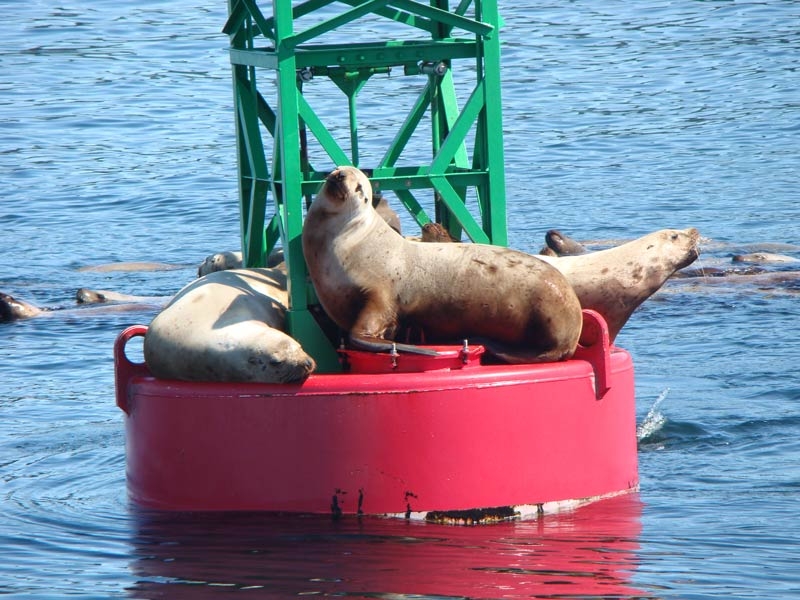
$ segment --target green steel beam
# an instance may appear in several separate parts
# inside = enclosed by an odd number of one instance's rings
[[[291,0],[272,0],[271,15],[265,15],[254,0],[229,0],[229,17],[223,30],[229,37],[233,78],[243,250],[247,266],[265,265],[270,250],[280,242],[286,256],[289,292],[288,330],[316,360],[321,373],[340,369],[335,350],[338,341],[327,337],[315,316],[317,301],[302,254],[301,234],[305,204],[317,190],[327,174],[308,164],[307,139],[311,134],[335,165],[359,164],[358,95],[373,75],[401,67],[403,76],[428,78],[424,90],[415,97],[412,106],[378,164],[363,167],[378,192],[393,192],[419,225],[438,219],[453,233],[464,231],[473,242],[507,244],[499,66],[499,17],[495,0],[460,0],[452,11],[447,0],[309,0],[292,5]],[[304,89],[320,77],[330,78],[341,91],[342,110],[349,115],[350,150],[348,155],[304,97]],[[428,39],[390,39],[379,42],[321,44],[317,40],[371,13]],[[427,114],[430,118],[431,157],[422,164],[397,166]],[[272,107],[258,89],[256,77],[260,68],[275,72],[274,83],[268,78],[277,98]],[[463,108],[459,108],[455,76],[475,80]],[[323,17],[310,27],[295,31],[295,20],[317,13]],[[416,196],[426,190],[432,195],[434,215],[428,213]],[[271,157],[266,157],[264,135],[271,137]],[[473,61],[471,68],[463,69],[464,61]],[[471,148],[467,148],[468,137],[475,139]]]

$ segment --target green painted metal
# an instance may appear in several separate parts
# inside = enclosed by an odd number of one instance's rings
[[[461,0],[452,8],[447,0],[300,0],[273,0],[264,13],[255,0],[228,0],[229,18],[223,30],[230,38],[238,159],[242,247],[246,267],[264,266],[272,249],[283,247],[289,274],[288,330],[317,361],[320,373],[340,370],[335,348],[338,342],[325,334],[314,316],[317,303],[302,254],[301,237],[304,212],[327,173],[337,165],[356,165],[367,172],[377,193],[393,193],[419,226],[434,220],[441,223],[456,237],[479,243],[507,245],[504,162],[501,113],[499,17],[496,0]],[[413,82],[410,108],[397,132],[386,132],[387,145],[383,157],[362,165],[363,140],[359,126],[359,95],[368,86],[379,85],[375,77],[399,74]],[[347,140],[336,139],[343,123],[331,123],[311,105],[306,95],[325,79],[332,82],[340,93],[325,98],[327,108],[341,102],[340,115],[347,115]],[[422,134],[429,139],[429,158],[408,166],[407,155],[420,156],[413,144]],[[369,32],[386,31],[393,39],[372,39],[358,28],[364,18],[373,24],[382,21],[390,26],[369,27]],[[385,110],[397,113],[397,103],[389,100]],[[466,88],[465,98],[459,109],[458,93]],[[324,156],[312,156],[311,148]],[[429,133],[420,132],[424,123]]]

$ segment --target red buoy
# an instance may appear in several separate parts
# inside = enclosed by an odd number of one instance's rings
[[[575,358],[564,362],[524,365],[480,365],[481,346],[441,348],[439,357],[345,352],[349,372],[338,374],[312,374],[303,384],[201,383],[155,379],[144,364],[131,362],[125,354],[125,343],[148,330],[143,326],[130,327],[120,334],[115,345],[117,405],[125,412],[128,489],[133,502],[154,509],[202,511],[271,511],[275,512],[392,515],[446,521],[481,521],[526,516],[638,489],[633,364],[627,351],[609,345],[606,324],[598,314],[585,310],[584,336]]]

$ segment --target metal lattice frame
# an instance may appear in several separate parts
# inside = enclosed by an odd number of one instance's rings
[[[500,81],[499,21],[496,0],[463,0],[451,11],[447,0],[430,0],[430,5],[410,0],[307,0],[292,6],[291,0],[272,0],[272,17],[265,17],[255,0],[229,0],[229,18],[223,30],[230,38],[238,153],[242,245],[246,267],[265,266],[268,255],[280,239],[289,272],[290,311],[287,316],[287,329],[317,361],[320,372],[335,371],[339,368],[333,344],[325,337],[309,309],[316,301],[302,256],[301,237],[304,209],[330,169],[318,172],[308,159],[308,135],[312,134],[334,165],[357,165],[368,174],[375,190],[394,192],[420,226],[435,219],[457,237],[464,233],[474,242],[507,245]],[[360,165],[356,100],[365,83],[374,75],[401,68],[404,75],[428,78],[380,162],[369,167]],[[345,152],[303,95],[316,77],[328,77],[345,95],[349,117],[350,153]],[[425,38],[340,44],[320,43],[320,38],[337,32],[368,14],[395,21],[392,26]],[[431,161],[421,166],[396,166],[423,118],[430,118]],[[271,107],[257,86],[257,72],[263,68],[272,71],[277,99]],[[463,64],[472,89],[461,110],[458,106],[453,71]],[[429,216],[415,194],[422,190],[433,190],[434,214]],[[313,15],[322,16],[314,25],[295,32],[298,19]],[[262,133],[272,136],[272,155],[268,164]],[[467,204],[472,198],[477,205],[471,213]]]

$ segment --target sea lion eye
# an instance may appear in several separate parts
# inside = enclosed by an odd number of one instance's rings
[[[357,184],[355,188],[355,192],[361,195],[364,199],[364,203],[366,204],[370,202],[370,200],[364,192],[364,188],[363,187],[361,183]]]

